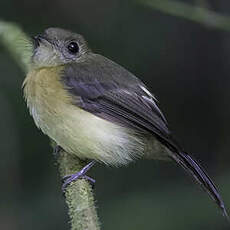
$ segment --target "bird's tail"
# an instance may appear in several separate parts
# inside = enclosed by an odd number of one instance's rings
[[[190,156],[187,153],[183,152],[179,152],[175,153],[176,152],[172,153],[170,157],[174,160],[181,166],[185,169],[185,171],[189,173],[203,188],[217,204],[222,211],[223,215],[229,220],[229,217],[225,208],[224,203],[216,187],[212,181],[202,167]]]

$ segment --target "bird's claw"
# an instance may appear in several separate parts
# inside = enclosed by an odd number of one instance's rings
[[[95,180],[92,178],[86,175],[85,176],[86,172],[96,163],[93,161],[91,162],[84,167],[83,169],[78,172],[74,174],[68,175],[62,178],[63,182],[62,189],[63,193],[65,193],[65,191],[68,186],[69,185],[74,181],[78,180],[79,179],[83,179],[87,180],[93,185],[95,184]]]

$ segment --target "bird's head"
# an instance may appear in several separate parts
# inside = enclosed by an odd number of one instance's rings
[[[76,62],[80,62],[84,61],[86,54],[90,52],[90,50],[87,45],[87,43],[84,38],[80,35],[75,33],[70,32],[70,31],[58,28],[47,28],[44,33],[33,37],[34,43],[34,51],[32,57],[32,65],[37,68],[44,67],[48,67],[67,64],[68,63]]]

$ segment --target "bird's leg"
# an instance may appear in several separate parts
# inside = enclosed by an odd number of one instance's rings
[[[86,175],[85,175],[88,170],[95,164],[95,161],[92,161],[88,164],[78,172],[74,174],[66,176],[63,178],[63,182],[64,182],[62,186],[62,191],[65,192],[66,188],[70,183],[79,179],[85,179],[89,181],[90,183],[94,184],[95,182],[95,180],[91,178]]]
[[[80,178],[87,180],[94,186],[94,185],[96,181],[96,180],[86,175],[85,175]]]
[[[88,180],[93,186],[95,184],[96,180],[86,175],[84,175],[76,179],[83,179]],[[68,175],[62,178],[63,183],[69,178],[74,175],[77,175],[75,174],[70,174],[72,175]]]
[[[57,144],[54,148],[53,153],[54,157],[57,159],[59,155],[61,150],[62,150],[62,147],[58,145]]]

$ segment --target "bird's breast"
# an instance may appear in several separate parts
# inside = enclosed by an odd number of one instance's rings
[[[44,126],[54,122],[56,119],[61,117],[61,115],[63,105],[70,103],[70,98],[67,94],[65,90],[63,89],[62,84],[60,80],[60,74],[63,68],[45,68],[31,71],[27,76],[23,84],[24,88],[24,92],[25,98],[31,114],[32,115],[37,126],[45,132],[46,131]]]
[[[68,152],[75,154],[81,158],[87,158],[99,160],[105,163],[114,165],[125,164],[135,158],[139,157],[143,154],[144,146],[144,140],[139,136],[134,131],[105,120],[83,110],[75,105],[78,98],[73,98],[64,87],[60,77],[64,67],[57,67],[55,68],[47,68],[31,71],[27,76],[24,82],[24,94],[31,114],[37,126],[54,141]]]

